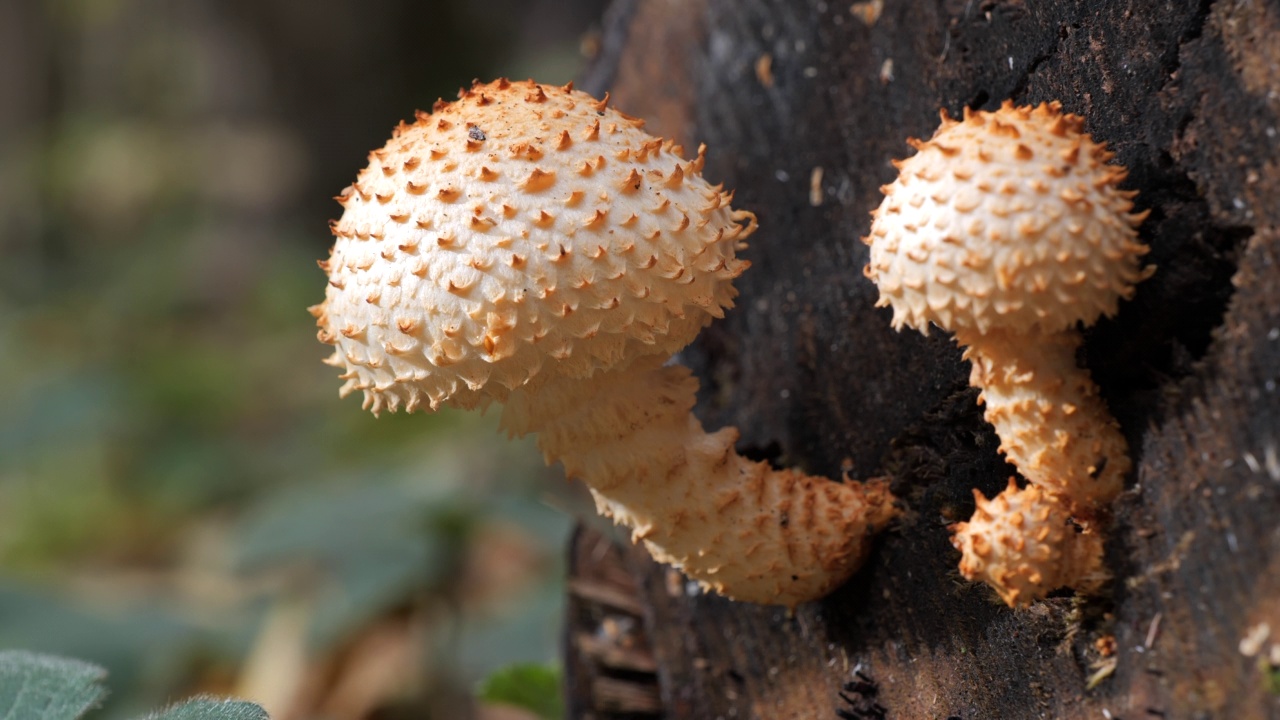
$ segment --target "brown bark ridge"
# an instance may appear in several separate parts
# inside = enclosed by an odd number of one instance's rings
[[[710,145],[707,176],[737,190],[735,204],[757,212],[761,227],[744,256],[755,266],[739,280],[739,306],[682,355],[703,381],[697,413],[710,430],[730,423],[742,429],[741,452],[832,477],[890,474],[908,513],[878,542],[868,566],[829,598],[788,612],[696,594],[634,547],[612,557],[612,573],[629,576],[658,681],[660,709],[629,716],[583,701],[572,717],[757,718],[1280,718],[1280,677],[1266,659],[1280,635],[1280,104],[1280,3],[1237,0],[1037,3],[1012,0],[817,2],[746,0],[619,0],[625,30],[611,33],[592,91],[611,89],[620,109],[650,119],[649,130]],[[1115,318],[1086,331],[1082,355],[1132,446],[1135,464],[1106,549],[1114,580],[1098,598],[1055,596],[1024,611],[1005,608],[987,588],[959,579],[946,525],[973,512],[972,487],[994,496],[1013,472],[995,451],[999,441],[984,422],[958,349],[945,334],[893,333],[862,270],[868,250],[860,241],[908,136],[928,137],[940,109],[993,108],[1008,97],[1021,104],[1058,99],[1132,171],[1124,186],[1139,191],[1137,210],[1152,209],[1140,232],[1159,270]],[[603,541],[583,532],[574,552]],[[570,636],[570,660],[583,656]]]

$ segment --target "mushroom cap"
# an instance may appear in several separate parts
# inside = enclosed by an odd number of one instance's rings
[[[1089,529],[1078,531],[1070,521],[1070,510],[1062,498],[1031,485],[1021,490],[1011,477],[1007,488],[989,501],[975,488],[976,509],[969,521],[954,524],[952,543],[963,554],[959,570],[966,579],[986,581],[1009,606],[1025,606],[1060,587],[1071,587],[1085,594],[1095,592],[1108,577],[1102,564],[1103,544],[1101,536]]]
[[[871,246],[870,261],[863,272],[880,287],[878,306],[892,306],[894,329],[907,325],[927,334],[930,321],[947,330],[968,329],[982,333],[990,329],[1057,331],[1115,313],[1119,299],[1131,297],[1133,285],[1151,273],[1139,268],[1139,259],[1149,249],[1138,241],[1136,229],[1147,213],[1131,214],[1133,193],[1116,187],[1127,175],[1125,168],[1107,163],[1114,155],[1084,132],[1082,117],[1063,113],[1058,102],[1018,108],[1007,100],[998,111],[965,111],[963,121],[951,120],[943,110],[941,125],[929,141],[909,141],[918,153],[894,165],[901,171],[893,183],[882,188],[885,195],[865,242]]]
[[[500,80],[462,90],[454,103],[437,102],[431,114],[419,112],[413,124],[401,123],[386,146],[370,154],[370,164],[338,198],[346,211],[332,226],[336,241],[329,259],[320,263],[330,276],[325,301],[314,308],[321,340],[336,346],[328,363],[344,369],[342,394],[363,390],[366,408],[410,411],[445,404],[466,408],[505,399],[510,391],[549,373],[578,378],[652,354],[669,355],[689,343],[703,327],[734,303],[733,281],[749,264],[734,255],[755,228],[754,215],[730,208],[731,195],[700,177],[705,154],[686,161],[679,146],[643,132],[643,123],[569,87]]]

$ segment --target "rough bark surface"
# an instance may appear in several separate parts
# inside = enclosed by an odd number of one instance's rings
[[[742,429],[741,452],[832,477],[889,474],[909,513],[880,541],[867,567],[834,595],[794,613],[693,594],[634,548],[615,558],[633,579],[648,631],[665,718],[1280,718],[1280,677],[1265,659],[1280,635],[1280,91],[1280,3],[1240,0],[1035,3],[967,0],[843,3],[748,0],[620,0],[602,62],[590,74],[593,92],[611,89],[621,110],[650,119],[649,130],[711,147],[707,175],[737,190],[736,204],[757,212],[762,226],[745,255],[755,266],[740,279],[740,305],[683,355],[704,383],[697,412],[710,430],[730,423]],[[1153,211],[1140,232],[1159,270],[1115,318],[1087,331],[1082,355],[1133,447],[1135,465],[1106,552],[1116,580],[1096,598],[1054,597],[1022,612],[1005,608],[988,589],[961,581],[945,525],[973,512],[972,487],[993,496],[1014,472],[999,456],[956,347],[945,334],[893,333],[862,270],[868,250],[860,241],[908,136],[928,137],[941,109],[993,108],[1008,97],[1021,104],[1058,99],[1132,171],[1125,187],[1140,191],[1136,207]],[[1240,643],[1263,623],[1275,630],[1251,658]],[[573,717],[617,718],[587,699]]]

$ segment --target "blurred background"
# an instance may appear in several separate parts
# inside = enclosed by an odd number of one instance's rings
[[[596,48],[605,0],[0,0],[0,646],[75,656],[107,666],[112,697],[96,718],[132,717],[195,692],[236,695],[264,704],[276,719],[528,717],[472,700],[483,682],[536,683],[538,676],[511,674],[513,663],[557,664],[565,541],[581,499],[527,442],[511,442],[495,431],[495,413],[371,417],[354,395],[343,401],[306,307],[323,298],[324,276],[315,265],[332,243],[325,223],[340,210],[330,198],[349,183],[397,122],[474,79],[508,76],[561,84],[573,78]]]

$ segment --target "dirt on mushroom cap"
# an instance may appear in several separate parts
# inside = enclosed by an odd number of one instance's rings
[[[948,330],[1001,328],[1020,332],[1057,330],[1115,313],[1119,299],[1131,296],[1134,284],[1150,274],[1138,266],[1148,247],[1137,241],[1136,228],[1146,214],[1131,214],[1133,193],[1117,189],[1126,174],[1123,168],[1107,164],[1113,155],[1083,132],[1083,119],[1063,112],[1057,102],[1032,108],[1005,103],[997,112],[968,112],[961,122],[946,117],[930,141],[912,141],[918,154],[898,163],[900,176],[887,187],[867,241],[872,255],[865,272],[880,287],[880,304],[894,307],[893,327],[907,325],[927,334],[930,321]]]
[[[346,212],[333,226],[336,241],[330,258],[320,264],[330,275],[325,302],[315,308],[320,339],[336,346],[329,363],[344,369],[343,395],[360,389],[372,411],[475,406],[496,400],[547,372],[582,378],[642,355],[672,353],[690,342],[699,330],[733,304],[732,280],[748,266],[734,255],[754,228],[754,216],[729,209],[730,195],[701,178],[702,155],[687,161],[678,146],[643,132],[641,122],[571,88],[501,80],[464,90],[456,102],[438,104],[411,124],[401,123],[386,146],[370,154],[370,164],[338,198]]]

